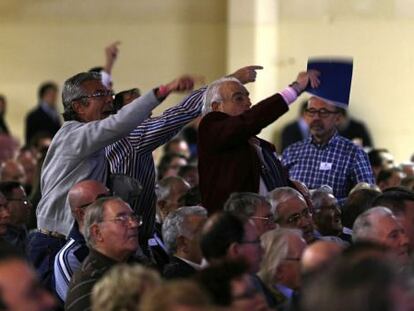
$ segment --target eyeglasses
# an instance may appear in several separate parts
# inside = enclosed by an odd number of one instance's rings
[[[13,201],[18,201],[23,203],[23,205],[27,205],[26,206],[32,203],[27,199],[28,198],[24,199],[11,198],[7,199],[8,202]]]
[[[96,98],[111,97],[113,100],[115,96],[113,92],[111,91],[101,91],[90,95],[86,95],[73,99],[73,101],[89,98]]]
[[[310,210],[307,208],[302,211],[303,212],[297,213],[296,213],[288,217],[286,222],[289,224],[298,224],[300,220],[304,218],[304,219],[308,219],[311,217]]]
[[[331,111],[327,109],[321,108],[323,109],[316,109],[310,108],[312,109],[307,109],[305,110],[305,114],[310,117],[314,117],[317,115],[321,118],[326,118],[331,115],[336,114],[339,112],[337,111]]]
[[[265,224],[270,225],[275,224],[275,220],[273,216],[261,217],[263,216],[252,216],[249,218],[254,219],[263,220]]]
[[[141,216],[139,216],[135,214],[128,214],[130,215],[124,214],[126,215],[121,215],[117,216],[112,219],[110,219],[102,221],[103,222],[115,222],[125,226],[130,222],[134,222],[138,224],[138,226],[142,225],[143,222]]]

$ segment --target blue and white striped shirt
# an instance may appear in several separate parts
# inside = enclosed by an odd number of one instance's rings
[[[289,177],[293,180],[303,181],[309,189],[314,189],[324,185],[329,185],[333,190],[335,197],[341,202],[345,200],[350,190],[359,182],[366,182],[370,184],[375,184],[374,178],[368,158],[364,150],[352,142],[336,133],[326,145],[317,145],[313,142],[311,137],[288,147],[283,153],[282,160],[283,164],[289,172]]]
[[[110,172],[115,173],[128,175],[138,180],[141,184],[143,188],[138,199],[138,211],[134,211],[143,217],[143,227],[139,230],[148,238],[152,236],[155,222],[155,204],[156,200],[155,189],[155,167],[152,155],[154,150],[171,139],[175,135],[189,122],[200,115],[203,103],[203,97],[206,89],[205,87],[193,92],[179,104],[166,110],[161,116],[147,119],[126,137],[106,147],[106,156],[110,165]]]

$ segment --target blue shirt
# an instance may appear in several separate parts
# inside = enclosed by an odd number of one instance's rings
[[[336,133],[326,145],[318,145],[314,143],[311,137],[288,147],[283,153],[282,160],[283,164],[289,172],[289,177],[293,180],[297,180],[306,184],[309,189],[315,189],[323,185],[329,185],[333,190],[334,195],[341,204],[345,200],[350,190],[359,182],[365,182],[371,184],[375,184],[374,178],[368,158],[363,149],[353,143],[349,140],[341,136]]]
[[[147,238],[151,237],[154,229],[155,219],[155,204],[156,200],[155,189],[155,168],[152,153],[155,149],[167,142],[175,135],[189,122],[200,115],[203,103],[203,96],[206,88],[202,88],[188,95],[180,104],[166,110],[161,116],[147,119],[126,137],[114,143],[106,148],[106,156],[110,165],[110,172],[115,173],[128,175],[136,179],[141,183],[142,189],[138,199],[138,209],[137,214],[142,215],[143,219],[143,223],[140,235],[143,231]]]

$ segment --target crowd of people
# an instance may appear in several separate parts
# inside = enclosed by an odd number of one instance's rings
[[[261,66],[247,66],[194,90],[200,78],[190,75],[184,75],[141,94],[137,87],[115,93],[111,73],[119,52],[119,43],[115,42],[105,49],[106,61],[104,65],[69,77],[62,86],[63,124],[57,111],[58,83],[44,82],[39,88],[39,105],[26,116],[26,144],[21,148],[6,123],[6,96],[0,98],[0,310],[136,311],[181,310],[309,311],[322,310],[373,311],[414,310],[414,263],[414,159],[398,165],[387,149],[374,148],[368,134],[353,140],[344,137],[343,117],[348,113],[327,99],[313,96],[302,106],[298,127],[307,131],[303,136],[283,144],[283,153],[278,154],[273,143],[256,137],[262,130],[287,113],[298,97],[309,88],[317,89],[323,79],[322,73],[313,70],[300,72],[289,86],[254,105],[244,84],[255,82]],[[171,94],[186,92],[182,100],[158,116],[150,113]],[[153,153],[162,146],[162,158],[155,162]]]

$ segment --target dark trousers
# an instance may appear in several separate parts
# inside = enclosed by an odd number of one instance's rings
[[[61,248],[65,245],[66,241],[65,239],[51,236],[36,231],[31,233],[28,238],[28,242],[27,249],[28,260],[32,263],[36,270],[39,276],[41,282],[48,290],[53,290],[53,274],[54,260],[56,255]]]

